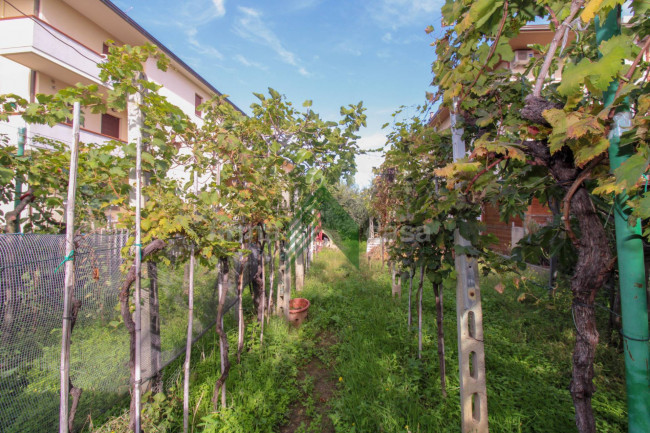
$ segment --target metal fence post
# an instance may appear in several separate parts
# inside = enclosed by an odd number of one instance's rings
[[[650,431],[650,377],[648,341],[649,334],[646,286],[647,278],[645,274],[641,221],[637,218],[634,225],[629,224],[630,210],[626,203],[628,194],[622,193],[615,197],[614,216],[620,285],[621,301],[622,328],[621,332],[625,348],[624,352],[628,409],[629,432]],[[620,146],[622,132],[631,127],[631,116],[628,104],[624,102],[614,117],[614,124],[609,135],[610,145],[609,154],[612,173],[632,155],[632,149]],[[597,15],[595,18],[596,38],[598,44],[621,33],[620,24],[621,10],[619,6],[610,12],[602,23]],[[603,96],[605,107],[613,104],[618,86],[618,79],[615,79]]]

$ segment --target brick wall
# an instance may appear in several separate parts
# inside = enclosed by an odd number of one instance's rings
[[[482,220],[486,228],[485,232],[495,235],[498,239],[498,243],[492,247],[494,250],[505,254],[509,253],[512,246],[512,230],[513,222],[515,227],[523,227],[526,232],[532,224],[545,225],[549,223],[552,219],[552,215],[549,209],[540,203],[537,199],[533,199],[524,216],[525,221],[518,217],[509,220],[505,222],[501,221],[498,208],[489,204],[483,205]]]

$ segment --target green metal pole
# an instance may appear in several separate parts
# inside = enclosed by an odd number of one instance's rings
[[[17,156],[24,156],[24,150],[26,131],[26,127],[17,128],[18,130]],[[20,197],[22,194],[22,180],[18,177],[16,177],[15,182],[14,208],[15,210],[20,203]],[[16,233],[20,233],[20,219],[16,218],[15,224],[16,228]]]
[[[616,196],[614,208],[616,239],[621,297],[622,325],[626,374],[629,432],[650,432],[650,396],[649,337],[645,269],[641,225],[639,219],[634,226],[628,224],[630,209],[625,205],[627,197],[624,193]],[[631,125],[629,105],[620,108],[614,118],[614,123],[609,137],[610,141],[609,158],[612,172],[622,164],[632,153],[633,149],[620,147],[620,134]],[[595,17],[597,44],[620,34],[620,6],[611,11],[601,25],[599,17]],[[605,107],[612,104],[618,85],[618,80],[614,80],[603,96]]]

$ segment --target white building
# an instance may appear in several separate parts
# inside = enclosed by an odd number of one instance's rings
[[[0,94],[13,93],[33,102],[37,93],[53,94],[61,89],[78,83],[87,84],[94,83],[106,87],[99,78],[98,63],[104,61],[108,48],[106,41],[111,40],[118,44],[141,45],[147,43],[155,44],[171,61],[168,71],[160,71],[152,60],[145,65],[145,73],[149,79],[164,87],[159,92],[190,116],[193,121],[201,124],[201,114],[196,108],[201,102],[221,93],[202,77],[110,1],[106,0],[0,0]],[[81,141],[98,143],[113,139],[124,141],[128,139],[127,110],[120,112],[114,111],[103,114],[85,113],[80,135]],[[25,147],[35,146],[34,137],[41,136],[69,143],[71,139],[71,125],[62,123],[51,127],[44,125],[28,125],[18,116],[13,116],[9,121],[0,123],[0,134],[7,135],[10,144],[17,145],[20,129],[25,127]]]

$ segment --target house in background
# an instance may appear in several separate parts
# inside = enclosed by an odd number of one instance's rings
[[[181,109],[196,123],[201,124],[201,114],[197,108],[202,102],[221,94],[216,88],[108,0],[0,0],[0,90],[0,94],[13,93],[33,102],[37,93],[54,94],[60,89],[80,83],[89,84],[93,83],[106,88],[99,78],[98,64],[104,61],[108,48],[106,41],[111,40],[118,44],[141,45],[147,43],[155,44],[171,60],[167,71],[160,71],[152,59],[145,66],[145,73],[148,79],[164,87],[158,92]],[[103,114],[85,113],[79,140],[89,143],[99,143],[115,139],[125,142],[129,140],[127,111],[113,111]],[[0,123],[0,134],[5,134],[13,145],[17,145],[19,134],[24,134],[26,152],[32,146],[40,146],[34,139],[39,136],[57,140],[67,143],[71,143],[71,125],[62,123],[51,127],[44,125],[28,125],[18,116],[12,116],[9,121]]]
[[[552,214],[549,208],[541,204],[536,198],[531,203],[522,218],[518,217],[507,221],[501,221],[498,207],[487,204],[483,206],[481,220],[486,226],[485,232],[495,235],[499,241],[493,248],[497,251],[506,254],[533,228],[549,224],[552,220]],[[550,43],[554,35],[548,24],[535,24],[522,27],[520,33],[509,41],[515,56],[511,62],[504,61],[498,64],[497,68],[508,67],[514,74],[519,73],[523,74],[530,59],[538,57],[541,55],[530,47],[534,44],[545,45]],[[431,116],[430,125],[440,131],[450,128],[451,124],[450,112],[447,107],[442,107]],[[560,67],[550,78],[554,80],[560,80]],[[567,43],[571,42],[576,36],[570,32]],[[532,72],[526,77],[533,80]]]

